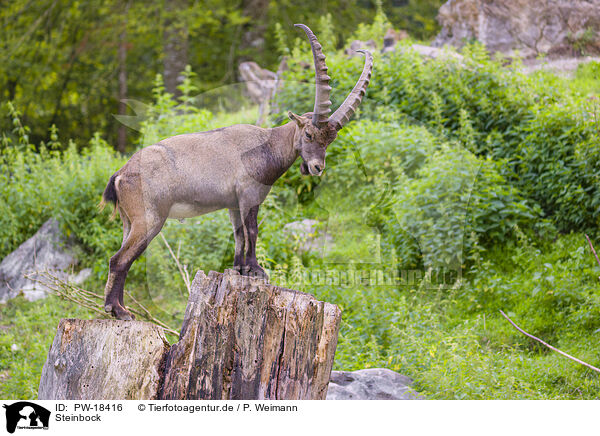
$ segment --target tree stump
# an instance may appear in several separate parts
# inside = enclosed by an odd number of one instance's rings
[[[335,305],[318,301],[309,294],[270,285],[259,279],[244,277],[229,269],[223,274],[198,272],[192,284],[179,342],[169,347],[161,328],[153,324],[137,321],[62,319],[41,375],[38,398],[55,400],[154,399],[325,399],[336,348],[341,312]]]
[[[336,348],[341,312],[335,305],[318,301],[308,294],[267,284],[260,280],[241,276],[230,269],[223,274],[212,272],[207,276],[201,270],[194,279],[179,342],[171,347],[166,360],[164,381],[158,398],[167,399],[325,399]]]
[[[62,319],[42,371],[38,395],[39,400],[68,400],[152,399],[156,398],[162,376],[162,368],[165,356],[169,346],[161,328],[154,324],[138,321]]]

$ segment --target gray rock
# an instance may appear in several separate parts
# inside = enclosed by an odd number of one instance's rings
[[[254,103],[258,104],[258,118],[255,125],[263,125],[269,112],[268,106],[273,98],[278,87],[279,78],[277,74],[271,71],[261,68],[256,62],[244,62],[239,65],[239,72],[242,80],[246,86],[246,92]]]
[[[541,2],[537,0],[449,0],[440,8],[438,18],[442,28],[433,45],[440,46],[447,44],[459,47],[473,39],[479,40],[492,52],[509,53],[518,49],[523,58],[533,58],[540,54],[546,54],[560,56],[600,52],[600,0],[557,0]]]
[[[386,32],[383,40],[383,44],[382,53],[386,53],[394,50],[398,42],[409,37],[408,33],[403,30],[395,30],[391,28]]]
[[[42,371],[38,394],[39,400],[68,400],[153,399],[157,397],[164,359],[169,346],[162,329],[154,324],[138,321],[62,319]]]
[[[277,78],[277,74],[271,71],[261,68],[256,62],[244,62],[239,65],[239,71],[242,81],[245,82],[247,92],[250,97],[256,104],[260,104],[272,97]]]
[[[456,59],[460,61],[465,58],[463,56],[453,51],[439,48],[417,44],[413,44],[409,48],[415,51],[421,56],[430,58],[435,59],[439,57],[451,57]]]
[[[540,70],[553,72],[551,73],[568,78],[572,78],[579,67],[579,65],[591,62],[600,62],[600,57],[593,57],[587,56],[585,57],[565,58],[549,60],[543,59],[539,60],[535,59],[523,63],[522,71],[527,74]]]
[[[87,269],[83,270],[77,275],[69,276],[67,272],[77,261],[74,254],[73,246],[69,244],[60,229],[58,222],[54,219],[50,219],[43,224],[36,234],[22,244],[13,252],[6,256],[0,264],[0,303],[4,303],[22,293],[30,302],[45,297],[47,293],[47,289],[44,285],[25,278],[23,274],[32,274],[37,277],[36,272],[48,270],[65,280],[69,280],[75,283],[81,283],[91,274],[91,270]]]
[[[331,242],[331,236],[327,234],[318,235],[317,227],[320,221],[309,219],[303,219],[303,220],[291,222],[286,224],[283,229],[283,234],[298,243],[297,248],[298,252],[303,253],[311,251],[320,251],[322,253],[327,243]]]
[[[397,373],[391,370],[383,368],[373,368],[371,369],[365,369],[352,372],[342,371],[332,371],[326,399],[329,400],[408,400],[425,399],[414,391],[410,387],[413,381],[408,377]]]
[[[442,47],[444,48],[423,45],[419,44],[415,44],[400,46],[397,43],[382,50],[382,53],[392,52],[398,49],[398,50],[405,51],[410,50],[414,51],[424,58],[429,58],[433,59],[440,58],[453,58],[461,62],[464,58],[461,54],[457,53],[455,49],[447,47]]]
[[[374,40],[371,39],[367,41],[354,40],[351,42],[350,47],[346,49],[344,53],[350,57],[361,56],[363,55],[356,50],[365,50],[374,51],[378,48]]]

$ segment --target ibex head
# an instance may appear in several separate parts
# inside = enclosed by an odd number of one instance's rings
[[[297,126],[294,138],[294,145],[302,159],[300,170],[303,175],[321,175],[325,165],[326,148],[336,137],[338,132],[349,120],[355,112],[363,97],[370,80],[373,63],[372,55],[368,51],[358,50],[365,54],[365,64],[360,78],[348,96],[339,108],[330,117],[331,108],[330,93],[332,88],[329,84],[328,70],[322,48],[313,32],[303,23],[294,25],[303,29],[307,35],[312,48],[315,70],[315,80],[316,88],[314,109],[312,113],[308,113],[300,116],[288,111],[288,116]]]

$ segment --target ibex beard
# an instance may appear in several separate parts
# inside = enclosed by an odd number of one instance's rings
[[[321,46],[312,31],[304,24],[297,24],[307,35],[312,48],[315,70],[316,94],[313,112],[299,115],[288,112],[291,122],[279,127],[266,129],[251,125],[237,125],[205,132],[180,135],[166,139],[137,151],[122,168],[112,175],[104,192],[102,203],[112,202],[123,223],[123,241],[121,247],[109,261],[109,273],[105,291],[105,310],[118,319],[131,320],[135,317],[125,308],[123,294],[126,276],[133,262],[141,255],[169,218],[179,219],[192,217],[227,208],[233,228],[235,243],[234,269],[245,275],[267,277],[256,258],[257,222],[259,207],[265,199],[275,181],[291,167],[298,157],[302,159],[300,170],[303,175],[320,176],[325,168],[326,149],[355,112],[363,97],[370,80],[373,63],[372,55],[365,50],[365,64],[360,78],[341,106],[330,116],[330,79]]]

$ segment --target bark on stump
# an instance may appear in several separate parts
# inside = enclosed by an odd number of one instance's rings
[[[270,285],[260,280],[241,276],[232,270],[226,270],[224,274],[212,272],[207,276],[200,270],[194,279],[179,342],[171,347],[167,357],[164,381],[158,398],[167,399],[325,399],[336,347],[341,313],[336,305],[318,301],[309,294]]]
[[[261,280],[244,277],[230,269],[223,274],[210,271],[208,276],[199,271],[192,284],[179,342],[169,348],[161,328],[153,324],[137,321],[62,319],[41,375],[38,398],[59,400],[68,399],[294,399],[325,399],[336,348],[341,312],[335,305],[318,301],[309,294],[270,285]]]
[[[161,328],[153,324],[139,321],[96,320],[62,319],[42,371],[38,395],[39,400],[69,400],[151,399],[156,398],[162,376],[162,366],[169,346]]]

